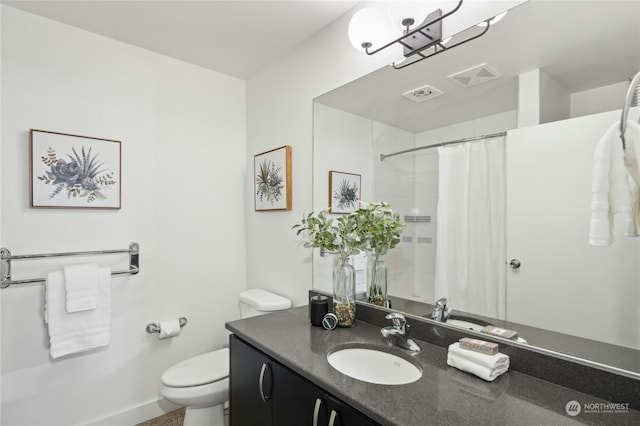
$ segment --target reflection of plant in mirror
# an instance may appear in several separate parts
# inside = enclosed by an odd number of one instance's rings
[[[384,202],[372,203],[361,202],[359,210],[354,213],[358,228],[366,245],[373,252],[369,270],[369,302],[378,305],[385,305],[387,293],[387,267],[379,257],[385,254],[400,242],[400,235],[404,227],[400,222],[399,213],[393,211],[388,203]]]
[[[354,208],[358,200],[358,189],[357,185],[354,181],[351,186],[347,179],[342,179],[339,184],[338,188],[334,193],[333,198],[338,201],[338,207],[342,209],[347,208]]]
[[[405,227],[400,222],[399,213],[392,210],[390,205],[385,202],[372,203],[360,202],[360,207],[354,214],[356,218],[358,228],[367,246],[379,255],[383,255],[396,246],[400,241],[400,235]]]

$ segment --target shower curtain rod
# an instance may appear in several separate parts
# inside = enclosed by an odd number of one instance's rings
[[[497,133],[473,137],[465,138],[444,142],[439,143],[405,150],[389,154],[380,154],[380,161],[384,161],[384,159],[390,157],[406,153],[413,152],[430,148],[443,146],[453,144],[466,142],[489,138],[502,136],[506,136],[508,132],[505,131]]]

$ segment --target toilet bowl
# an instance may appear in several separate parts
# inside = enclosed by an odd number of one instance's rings
[[[218,350],[191,357],[167,369],[163,374],[161,379],[162,383],[160,394],[166,399],[178,405],[186,406],[183,426],[224,426],[224,403],[228,400],[229,382],[229,348],[223,348]],[[261,289],[251,289],[240,294],[240,309],[241,317],[245,318],[265,314],[271,311],[289,309],[292,301]]]

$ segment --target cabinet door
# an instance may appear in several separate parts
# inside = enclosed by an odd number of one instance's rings
[[[274,363],[274,375],[273,414],[273,424],[278,426],[323,425],[327,423],[314,422],[314,411],[317,398],[322,395],[320,388],[280,364]],[[317,417],[322,413],[318,412]]]
[[[333,397],[311,382],[278,363],[273,363],[274,376],[273,407],[273,425],[282,426],[299,426],[303,425],[316,426],[371,426],[377,424],[344,403]]]
[[[232,335],[230,339],[230,422],[231,426],[365,426],[372,426],[377,424],[344,403],[333,397],[311,382],[273,360],[258,350]]]
[[[272,424],[272,401],[271,403],[273,379],[272,361],[266,356],[232,335],[230,339],[230,349],[231,353],[230,362],[230,426],[267,426]]]
[[[326,410],[328,417],[327,423],[319,423],[323,425],[336,426],[376,426],[378,424],[351,407],[329,395],[325,394],[323,399],[326,405]]]

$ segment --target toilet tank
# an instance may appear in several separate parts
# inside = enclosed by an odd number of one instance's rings
[[[268,313],[274,311],[289,309],[291,306],[291,301],[288,299],[270,292],[260,289],[250,289],[241,293],[239,297],[239,302],[241,318],[247,318]]]

